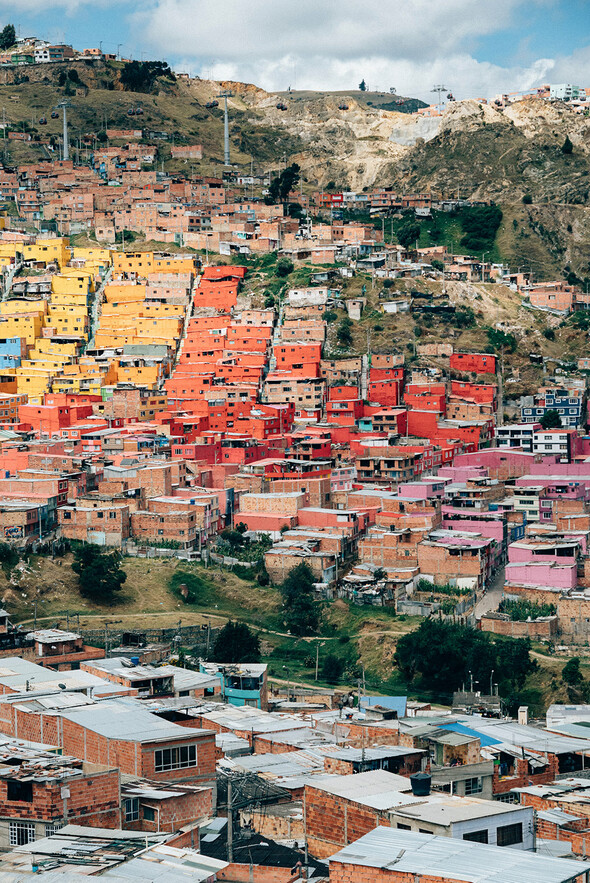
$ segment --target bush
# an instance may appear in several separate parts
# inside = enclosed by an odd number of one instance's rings
[[[457,328],[466,328],[473,327],[476,323],[476,318],[473,309],[469,307],[459,307],[455,312],[453,321]]]
[[[350,320],[347,324],[344,319],[340,324],[337,331],[337,340],[339,345],[344,348],[349,348],[352,344],[353,340],[352,335],[350,329]]]
[[[561,149],[565,155],[571,155],[573,152],[573,144],[570,139],[567,134]]]
[[[487,206],[473,206],[462,210],[460,214],[461,223],[464,233],[460,244],[470,251],[481,251],[490,249],[494,243],[497,231],[503,218],[501,209],[494,204]]]
[[[282,258],[277,262],[276,269],[276,275],[282,278],[286,277],[292,273],[294,269],[294,265],[292,261],[286,258]]]
[[[6,577],[8,579],[12,571],[19,561],[19,554],[11,545],[2,542],[0,545],[0,565]]]
[[[333,654],[328,654],[324,659],[321,672],[322,679],[332,684],[335,684],[339,682],[342,676],[344,669],[344,662],[338,657]]]
[[[516,351],[518,344],[516,337],[513,334],[507,333],[501,330],[492,328],[488,328],[486,332],[489,342],[494,351],[498,351],[503,348],[512,353]]]
[[[120,591],[127,577],[125,573],[121,568],[121,555],[117,552],[107,552],[98,546],[85,543],[75,550],[72,570],[78,575],[81,594],[99,603],[112,600],[116,592]]]
[[[324,321],[329,324],[333,323],[338,319],[338,315],[335,311],[331,310],[327,310],[321,315]]]
[[[562,670],[562,678],[565,683],[571,686],[579,685],[584,678],[580,669],[580,661],[579,657],[572,657],[564,666]]]
[[[523,204],[528,205],[532,204],[533,200],[531,195],[527,193],[523,195],[522,200]]]
[[[551,328],[547,328],[543,330],[543,335],[547,340],[551,341],[555,340],[555,331]]]
[[[202,577],[196,573],[188,571],[177,569],[173,573],[169,581],[169,587],[173,594],[186,604],[195,604],[201,602],[204,598],[208,589],[208,585]]]
[[[530,618],[535,619],[539,617],[551,616],[556,614],[556,606],[552,604],[542,603],[524,600],[515,600],[501,599],[499,606],[499,611],[510,616],[511,621],[525,621]]]

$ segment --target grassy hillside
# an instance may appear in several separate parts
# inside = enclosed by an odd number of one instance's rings
[[[228,571],[179,562],[173,559],[123,559],[123,567],[128,577],[120,597],[112,606],[92,603],[80,596],[76,576],[71,569],[71,555],[62,559],[34,555],[26,566],[21,564],[10,580],[0,571],[0,600],[9,610],[13,621],[32,625],[36,600],[38,624],[66,628],[66,612],[72,617],[79,613],[81,628],[100,629],[107,623],[116,628],[133,630],[175,626],[180,619],[184,626],[210,622],[212,627],[222,626],[229,618],[244,620],[260,634],[264,659],[269,665],[270,676],[281,681],[286,678],[286,665],[291,682],[315,683],[316,647],[319,643],[320,683],[326,685],[321,673],[323,661],[328,654],[340,657],[344,671],[338,683],[328,685],[340,689],[356,689],[358,679],[364,676],[367,689],[380,693],[405,694],[408,688],[393,665],[396,642],[402,635],[418,627],[421,618],[395,615],[387,609],[358,607],[339,600],[325,606],[319,635],[313,637],[295,638],[285,633],[280,607],[280,594],[276,588],[259,586]],[[561,679],[561,670],[567,658],[549,653],[546,646],[536,644],[534,654],[540,667],[529,679],[521,696],[535,714],[541,714],[552,701],[579,701],[584,690],[568,688]],[[186,605],[174,589],[180,583],[196,580],[201,587],[198,603]],[[450,695],[432,693],[418,685],[410,690],[412,697],[444,704],[450,702]],[[590,660],[583,659],[582,672],[590,679]]]

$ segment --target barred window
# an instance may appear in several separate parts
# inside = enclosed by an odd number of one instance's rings
[[[12,846],[18,846],[25,845],[36,840],[36,831],[35,824],[27,822],[21,822],[11,821],[9,824],[9,844]]]
[[[64,827],[64,823],[58,822],[49,823],[45,824],[45,836],[49,837],[53,835],[62,828]]]
[[[164,749],[155,751],[155,771],[159,772],[190,767],[195,767],[197,764],[195,744]]]
[[[523,842],[523,828],[522,823],[519,823],[510,825],[498,827],[497,832],[497,846],[511,846],[515,844]]]

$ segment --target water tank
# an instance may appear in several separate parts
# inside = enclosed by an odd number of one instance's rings
[[[140,657],[134,656],[130,658],[131,663],[136,666],[140,664]]]
[[[431,775],[421,772],[420,773],[416,773],[410,776],[410,779],[413,795],[419,797],[429,796],[431,789]]]

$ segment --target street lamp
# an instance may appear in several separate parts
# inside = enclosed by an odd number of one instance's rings
[[[493,694],[493,680],[494,670],[492,669],[490,676],[490,696],[494,695]]]

